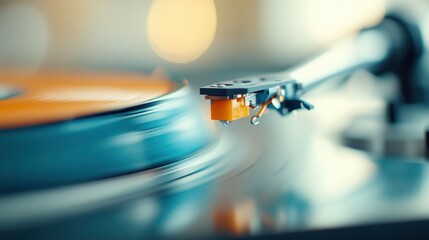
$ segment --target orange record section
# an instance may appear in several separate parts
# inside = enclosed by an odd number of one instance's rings
[[[145,101],[161,96],[170,92],[177,88],[177,84],[167,79],[160,76],[135,75],[106,74],[93,74],[86,73],[82,74],[74,73],[42,73],[37,75],[24,77],[16,74],[6,73],[0,74],[0,88],[15,89],[19,92],[16,96],[4,99],[0,99],[0,128],[12,128],[43,124],[61,121],[98,113],[115,110],[140,104]]]

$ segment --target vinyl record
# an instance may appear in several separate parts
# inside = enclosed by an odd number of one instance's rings
[[[0,194],[25,190],[57,186],[106,178],[126,174],[160,166],[183,159],[197,152],[211,141],[211,134],[191,96],[190,88],[185,83],[178,83],[162,77],[133,74],[55,73],[45,73],[29,77],[24,77],[9,73],[0,74],[0,139]]]

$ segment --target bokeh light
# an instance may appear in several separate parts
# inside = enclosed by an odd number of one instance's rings
[[[148,29],[147,27],[149,41],[154,51],[162,58],[168,61],[176,63],[188,63],[200,57],[210,46],[215,36],[217,25],[217,20],[215,4],[212,0],[185,0],[181,1],[169,0],[155,0],[150,9],[148,17]]]

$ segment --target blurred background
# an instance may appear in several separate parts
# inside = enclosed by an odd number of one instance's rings
[[[167,0],[142,1],[136,0],[116,1],[112,0],[102,1],[97,0],[85,1],[17,0],[19,1],[0,1],[0,63],[2,68],[18,68],[33,71],[43,68],[81,68],[86,69],[97,68],[131,70],[149,72],[160,66],[172,74],[190,78],[197,85],[206,84],[213,74],[237,73],[280,70],[297,63],[319,52],[337,40],[362,28],[376,24],[388,10],[408,8],[416,14],[421,14],[428,1],[372,0],[357,1],[347,0],[307,0],[301,1],[263,0],[185,0],[181,1]]]

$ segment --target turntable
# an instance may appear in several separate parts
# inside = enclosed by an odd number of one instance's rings
[[[325,239],[424,239],[429,225],[429,207],[426,200],[429,195],[427,126],[428,122],[426,68],[428,53],[427,21],[397,11],[386,15],[377,25],[366,28],[287,70],[245,75],[229,79],[223,74],[210,76],[209,85],[200,87],[191,74],[186,81],[181,74],[170,74],[157,70],[150,74],[128,67],[91,67],[87,69],[44,68],[34,74],[11,68],[0,70],[0,239],[64,239],[253,238]],[[185,59],[178,52],[174,59]],[[168,53],[162,52],[162,58],[168,58]],[[164,51],[158,45],[155,51]]]

